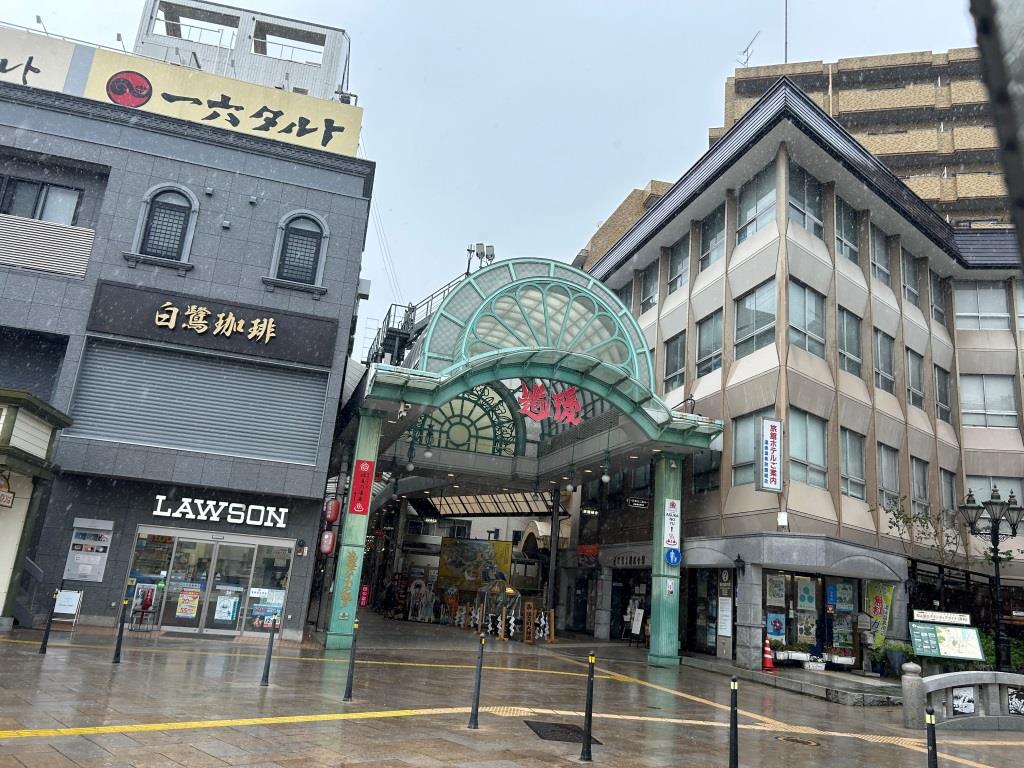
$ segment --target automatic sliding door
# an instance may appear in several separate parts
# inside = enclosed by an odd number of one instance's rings
[[[161,622],[162,626],[197,630],[200,626],[202,608],[207,589],[210,567],[213,556],[214,544],[209,542],[178,539],[176,545],[167,581],[166,594]]]
[[[252,571],[255,548],[249,545],[239,545],[222,543],[218,545],[209,595],[206,603],[204,629],[236,632],[240,629],[239,625],[243,614],[243,609]]]

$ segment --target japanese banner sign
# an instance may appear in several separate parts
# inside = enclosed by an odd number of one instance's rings
[[[664,539],[663,546],[667,548],[679,549],[681,547],[680,538],[680,501],[677,499],[666,499],[665,504],[663,531]]]
[[[354,466],[350,489],[349,514],[367,515],[369,510],[372,496],[372,487],[374,476],[374,468],[375,462],[367,459],[357,459]]]
[[[204,71],[9,28],[0,28],[0,81],[64,93],[140,111],[148,112],[340,155],[355,156],[360,134],[362,108],[217,75]]]
[[[544,384],[528,384],[524,381],[521,386],[521,392],[517,397],[517,401],[520,406],[519,412],[534,421],[539,422],[551,417],[554,421],[576,427],[581,424],[582,407],[579,401],[577,387],[570,386],[549,395]]]
[[[782,451],[783,441],[783,423],[781,419],[767,418],[761,418],[756,453],[758,468],[756,486],[757,490],[779,493],[783,490]]]
[[[342,155],[354,156],[358,145],[362,108],[209,74],[201,71],[99,49],[95,53],[83,96],[88,98],[243,133]]]

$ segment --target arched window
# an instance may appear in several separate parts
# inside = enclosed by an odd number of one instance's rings
[[[315,221],[307,216],[298,216],[287,222],[281,241],[277,264],[276,279],[311,285],[317,284],[324,238],[323,228]]]
[[[153,196],[148,202],[144,225],[138,249],[140,254],[148,256],[177,261],[185,260],[193,210],[192,202],[181,192],[174,190],[164,190]]]

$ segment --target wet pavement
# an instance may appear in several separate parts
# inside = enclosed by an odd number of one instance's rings
[[[112,665],[113,636],[103,631],[54,632],[47,655],[38,655],[39,632],[20,632],[0,637],[0,768],[159,768],[175,766],[249,766],[253,768],[316,768],[323,766],[496,768],[576,765],[580,744],[540,740],[524,720],[582,725],[586,678],[580,642],[566,637],[564,644],[529,646],[518,643],[487,643],[479,731],[467,730],[477,641],[473,634],[452,628],[392,621],[363,616],[353,702],[342,702],[348,655],[288,643],[276,648],[269,687],[259,688],[265,644],[259,639],[230,642],[141,635],[126,638],[121,665]],[[594,764],[614,766],[727,766],[729,678],[694,668],[649,668],[636,649],[598,644],[598,672],[595,684]],[[740,766],[925,767],[924,733],[903,730],[899,707],[852,708],[744,681],[740,691]],[[939,736],[940,766],[1008,766],[1018,761],[1024,734],[959,733]]]

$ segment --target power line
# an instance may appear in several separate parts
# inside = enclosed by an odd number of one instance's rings
[[[380,205],[372,198],[370,205],[370,217],[376,233],[385,273],[395,303],[406,304],[404,296],[401,290],[397,272],[386,235],[382,218],[380,212]],[[358,149],[362,151],[362,155],[365,159],[367,149],[365,143],[365,127],[361,135]]]

